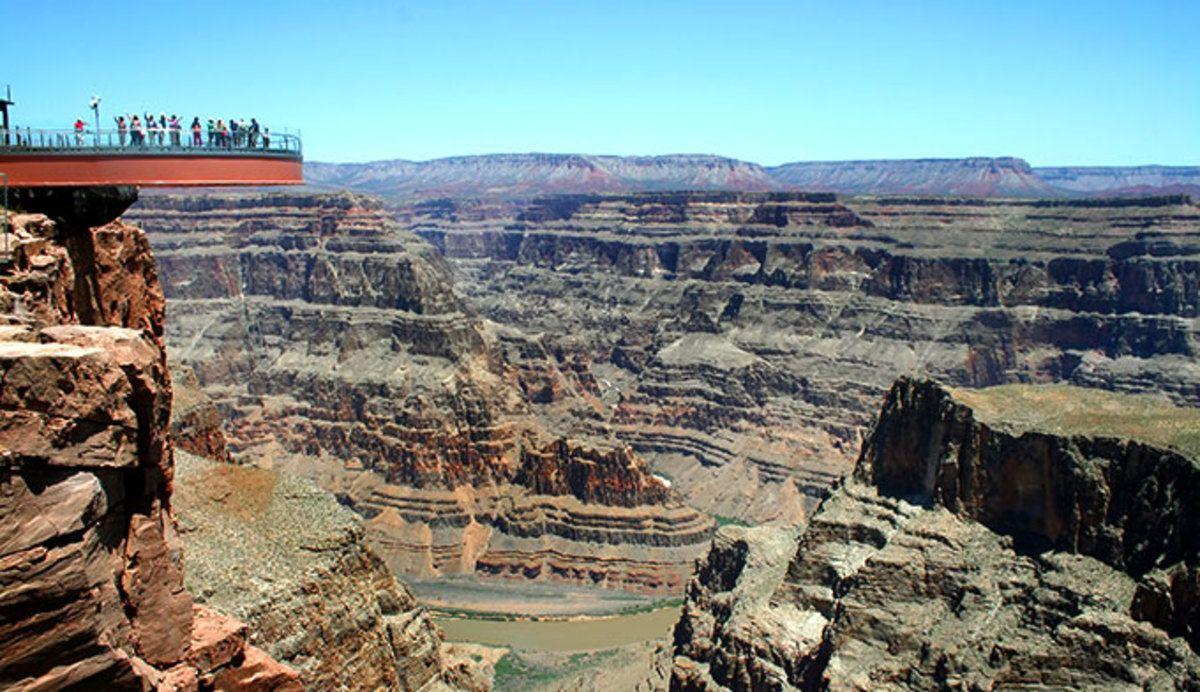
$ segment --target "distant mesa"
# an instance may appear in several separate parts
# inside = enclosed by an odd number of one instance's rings
[[[1035,169],[1041,178],[1057,188],[1081,194],[1105,196],[1129,196],[1145,194],[1185,194],[1200,197],[1200,166],[1180,166],[1174,167],[1150,165],[1123,167],[1051,167]]]
[[[535,153],[452,157],[419,162],[399,159],[360,163],[305,163],[305,184],[317,190],[345,189],[398,202],[443,198],[484,198],[502,200],[526,200],[546,194],[599,194],[675,190],[760,192],[799,190],[854,195],[919,195],[1030,198],[1110,197],[1173,194],[1200,195],[1200,167],[1137,166],[1133,167],[1063,167],[1035,168],[1022,158],[1008,157],[797,162],[773,167],[712,155],[677,155],[634,157]]]
[[[1064,193],[1040,178],[1025,160],[1011,157],[993,158],[975,158],[951,159],[882,160],[792,163],[769,169],[770,174],[782,184],[808,190],[836,192],[842,194],[920,194],[995,197],[1061,197]]]
[[[332,164],[313,162],[305,166],[305,179],[310,186],[320,189],[347,189],[395,200],[447,197],[525,198],[547,194],[572,193],[613,193],[635,191],[685,190],[719,190],[770,191],[782,188],[762,166],[729,158],[701,155],[683,155],[648,157],[597,156],[569,154],[500,154],[447,158],[421,162],[394,160],[365,163]]]

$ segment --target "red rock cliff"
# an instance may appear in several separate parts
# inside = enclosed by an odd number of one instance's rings
[[[0,687],[11,689],[298,689],[296,674],[246,642],[246,626],[195,604],[183,584],[182,558],[171,510],[173,459],[169,432],[172,394],[162,339],[164,301],[147,241],[139,229],[117,221],[92,226],[113,217],[134,198],[130,190],[62,191],[29,195],[28,207],[49,210],[55,217],[22,214],[14,218],[13,261],[0,269],[0,438],[0,649]],[[89,208],[105,219],[88,218]]]

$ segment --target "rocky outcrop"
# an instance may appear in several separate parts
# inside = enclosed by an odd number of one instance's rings
[[[224,432],[224,416],[202,389],[193,371],[186,365],[175,364],[171,367],[174,393],[171,427],[171,435],[175,448],[204,458],[224,463],[234,463]]]
[[[769,529],[724,529],[690,583],[684,613],[676,629],[672,689],[756,689],[990,687],[1020,686],[1189,689],[1200,683],[1200,642],[1187,614],[1195,612],[1194,582],[1200,556],[1195,510],[1200,473],[1195,434],[1200,411],[1068,387],[1009,386],[975,391],[950,390],[932,382],[904,378],[894,384],[853,474],[824,502],[798,537]]]
[[[394,569],[421,575],[466,572],[579,580],[650,591],[678,590],[711,532],[713,522],[684,504],[607,430],[579,422],[597,420],[594,384],[579,357],[549,352],[539,339],[488,324],[454,291],[449,268],[434,248],[405,230],[379,205],[351,196],[277,195],[273,196],[146,199],[131,215],[149,228],[172,309],[167,338],[177,361],[192,368],[205,392],[226,417],[225,432],[234,455],[313,477],[366,517],[369,542]]]
[[[176,505],[183,539],[190,557],[186,585],[199,601],[220,612],[231,614],[249,625],[253,643],[296,669],[308,689],[371,689],[414,690],[437,684],[463,685],[443,655],[442,635],[409,591],[366,546],[361,520],[311,481],[268,469],[215,463],[187,453],[178,453]],[[486,680],[477,679],[474,687],[488,687]]]
[[[543,351],[575,364],[575,381],[594,383],[598,421],[583,419],[591,427],[611,426],[692,504],[714,514],[752,521],[797,520],[813,510],[835,479],[848,471],[877,401],[898,373],[930,374],[955,385],[1064,381],[1127,392],[1163,391],[1178,403],[1200,404],[1195,317],[1200,306],[1200,209],[1183,198],[1029,202],[928,198],[845,200],[806,194],[663,193],[642,195],[553,197],[507,211],[492,204],[446,202],[405,207],[400,214],[414,231],[439,247],[462,276],[461,287],[489,319],[540,337]],[[514,362],[529,361],[515,348]]]
[[[161,336],[164,303],[145,238],[137,229],[117,221],[92,228],[71,224],[88,218],[88,192],[41,191],[29,199],[45,201],[58,220],[38,215],[15,216],[11,261],[0,270],[0,304],[5,324],[0,329],[0,453],[0,613],[0,685],[8,689],[299,689],[295,673],[246,643],[245,626],[197,605],[184,587],[182,559],[171,508],[174,467],[168,431],[172,393]],[[96,208],[128,196],[119,191],[96,191]]]

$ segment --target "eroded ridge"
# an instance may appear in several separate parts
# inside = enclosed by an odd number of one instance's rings
[[[684,614],[676,629],[672,689],[836,689],[1024,686],[1187,689],[1200,682],[1197,581],[1200,559],[1196,506],[1200,477],[1195,444],[1197,410],[1066,387],[1002,387],[957,393],[931,381],[903,378],[894,385],[853,473],[822,505],[798,537],[767,529],[723,529],[690,585]],[[1191,420],[1165,437],[1160,429],[1118,429],[1114,436],[1098,436],[1086,420],[1062,414],[1074,399],[1087,403],[1074,412],[1084,414],[1098,397],[1147,420]],[[1023,399],[1019,418],[1000,417],[1014,395]]]

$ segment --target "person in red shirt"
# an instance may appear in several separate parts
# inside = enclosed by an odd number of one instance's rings
[[[76,144],[78,146],[83,146],[83,136],[85,129],[85,122],[81,119],[77,119],[74,124],[74,128]]]

